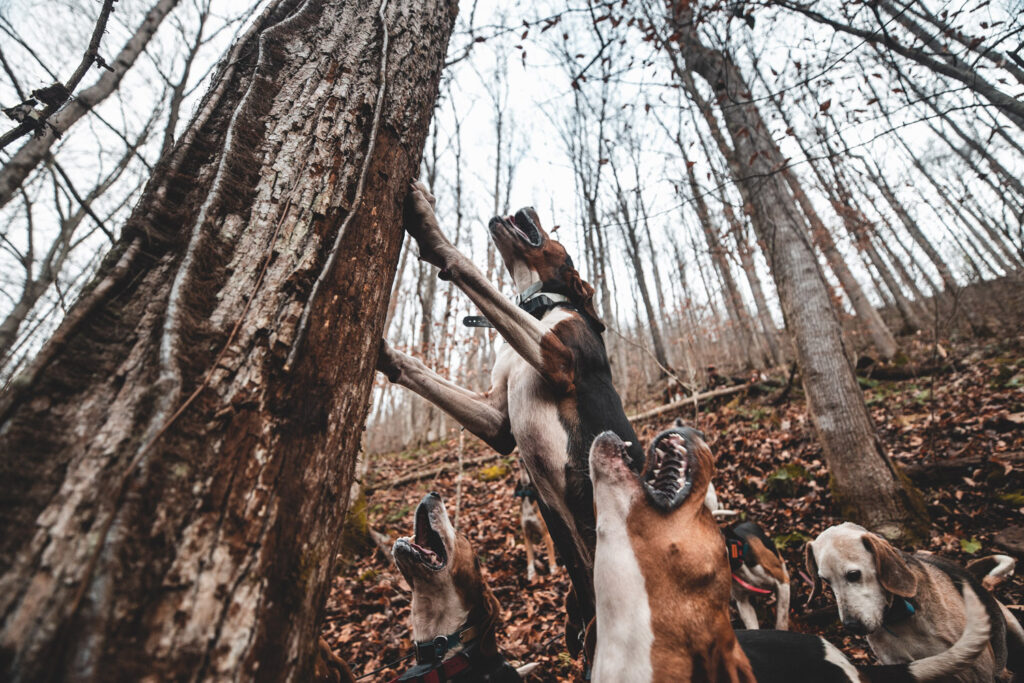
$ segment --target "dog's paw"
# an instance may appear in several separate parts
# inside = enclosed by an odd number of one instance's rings
[[[387,377],[390,382],[397,382],[401,374],[401,370],[399,366],[401,358],[398,352],[391,348],[385,339],[381,339],[379,343],[376,369]]]
[[[445,269],[444,252],[452,249],[451,244],[440,230],[434,210],[435,198],[421,181],[411,185],[410,190],[406,197],[403,210],[404,228],[417,242],[421,259],[443,270]]]

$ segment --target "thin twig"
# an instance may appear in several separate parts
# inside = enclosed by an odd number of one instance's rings
[[[104,0],[101,10],[88,46],[79,65],[68,80],[63,84],[64,96],[61,100],[46,104],[36,117],[27,117],[14,128],[0,136],[0,149],[4,148],[13,141],[32,131],[45,126],[48,119],[62,107],[70,98],[72,94],[91,66],[95,63],[109,70],[112,70],[99,55],[99,47],[109,16],[113,9],[113,5],[116,0]]]

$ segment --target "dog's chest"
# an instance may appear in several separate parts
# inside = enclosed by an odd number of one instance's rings
[[[498,354],[498,363],[508,366],[507,383],[508,411],[511,430],[527,469],[543,500],[550,501],[553,494],[564,498],[565,480],[565,466],[568,461],[567,448],[569,436],[560,419],[554,396],[540,374],[507,345],[503,345]]]

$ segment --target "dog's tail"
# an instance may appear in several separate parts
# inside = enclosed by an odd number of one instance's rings
[[[530,663],[523,665],[516,668],[517,673],[520,677],[524,677],[541,665],[538,663]]]
[[[985,606],[970,585],[965,582],[962,586],[966,617],[965,629],[956,643],[946,651],[933,656],[911,662],[908,667],[912,680],[920,683],[934,681],[948,681],[951,676],[975,666],[978,658],[988,648],[991,631],[991,621]]]

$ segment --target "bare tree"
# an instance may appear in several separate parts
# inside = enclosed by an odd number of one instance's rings
[[[682,6],[667,18],[667,31],[650,36],[667,52],[677,52],[687,71],[697,73],[714,92],[719,111],[731,138],[736,159],[743,161],[742,173],[734,178],[739,186],[746,186],[752,221],[776,284],[787,326],[792,334],[808,405],[835,484],[834,493],[844,515],[894,538],[920,534],[928,517],[920,498],[897,473],[877,436],[846,351],[840,325],[811,245],[804,232],[802,216],[779,171],[787,163],[775,143],[751,95],[742,72],[723,51],[704,45],[688,6]],[[656,27],[653,11],[646,10],[652,27]]]
[[[94,107],[117,90],[124,76],[145,50],[150,40],[166,16],[177,4],[179,0],[159,0],[148,12],[142,23],[117,55],[111,61],[103,75],[91,86],[82,90],[52,115],[48,115],[38,134],[23,145],[0,169],[0,208],[8,203],[31,172],[42,163],[58,138],[80,120]]]

